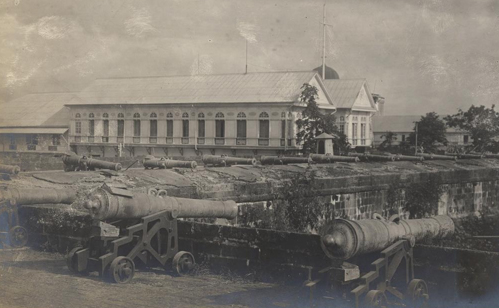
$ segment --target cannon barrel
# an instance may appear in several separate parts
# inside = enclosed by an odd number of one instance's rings
[[[417,156],[399,155],[395,155],[395,159],[398,161],[424,161],[425,158],[421,156]]]
[[[324,163],[345,162],[358,162],[360,161],[358,157],[346,156],[325,155],[321,154],[311,154],[310,157],[314,163]]]
[[[444,154],[447,156],[455,156],[459,158],[460,159],[480,159],[485,157],[485,155],[477,154],[461,154],[449,153]]]
[[[457,160],[457,156],[439,155],[435,154],[423,153],[418,153],[415,155],[420,156],[426,158],[424,159],[433,160]]]
[[[255,158],[243,158],[235,157],[221,156],[207,155],[203,155],[202,160],[205,165],[221,166],[240,165],[256,165],[257,162]]]
[[[80,157],[75,155],[67,155],[62,158],[63,162],[67,167],[69,166],[74,168],[65,168],[66,170],[70,170],[77,167],[81,170],[93,169],[97,168],[98,169],[107,169],[111,170],[118,171],[122,169],[122,165],[119,163],[114,163],[85,157],[85,156]]]
[[[11,203],[14,203],[18,205],[45,204],[72,204],[76,199],[76,192],[73,190],[52,189],[38,188],[11,188],[4,190],[0,190],[0,200],[11,200]]]
[[[148,160],[144,160],[143,162],[143,166],[147,169],[148,168],[153,168],[151,169],[158,168],[162,169],[171,168],[189,168],[194,169],[197,167],[197,163],[194,161],[184,161],[165,159],[152,159]]]
[[[350,153],[347,155],[357,157],[362,161],[395,161],[396,159],[397,158],[393,155],[378,155],[370,154],[354,153]]]
[[[107,169],[111,170],[118,171],[122,169],[122,165],[119,163],[114,163],[95,159],[91,158],[87,158],[87,164],[88,168],[95,169],[93,168],[103,169]]]
[[[109,190],[105,188],[98,188],[86,202],[84,206],[89,212],[92,217],[102,220],[115,219],[124,219],[139,218],[162,211],[171,211],[173,217],[184,218],[223,218],[232,219],[236,217],[238,212],[237,204],[233,201],[216,201],[168,197],[161,198],[143,193],[132,193],[128,191],[117,189]]]
[[[260,161],[262,165],[282,165],[296,163],[313,163],[312,159],[309,157],[288,157],[268,156],[261,156]]]
[[[321,245],[326,255],[331,258],[348,259],[356,255],[380,251],[392,244],[398,240],[412,236],[418,241],[424,238],[442,238],[453,234],[455,229],[454,223],[452,219],[445,215],[441,215],[430,218],[407,220],[400,220],[393,222],[380,219],[369,219],[354,221],[341,219],[337,219],[331,224],[325,226],[321,232]]]
[[[8,165],[4,165],[0,164],[0,173],[14,174],[18,174],[20,171],[20,167],[18,166]]]

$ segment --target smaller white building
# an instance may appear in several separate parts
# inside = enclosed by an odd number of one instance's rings
[[[409,135],[414,131],[415,123],[421,120],[421,116],[417,115],[401,115],[397,116],[373,116],[374,138],[374,145],[378,146],[386,139],[382,136],[387,132],[391,132],[395,133],[397,139],[392,142],[393,145],[397,145],[401,143],[409,140]],[[465,145],[472,142],[472,141],[468,133],[454,128],[447,127],[446,137],[450,145]]]

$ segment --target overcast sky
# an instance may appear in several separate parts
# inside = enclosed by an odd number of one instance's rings
[[[323,0],[124,0],[0,0],[0,100],[6,101],[29,92],[60,92],[81,90],[96,78],[109,77],[181,75],[201,73],[212,74],[245,72],[245,43],[247,39],[249,71],[308,71],[321,63],[322,35],[321,25]],[[472,104],[489,106],[499,100],[499,0],[442,0],[327,0],[327,64],[337,70],[341,79],[366,78],[372,91],[386,97],[385,114],[421,114],[432,110],[442,114],[455,113],[458,108],[467,108]]]

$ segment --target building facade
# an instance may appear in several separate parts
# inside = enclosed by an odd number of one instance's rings
[[[286,72],[284,73],[257,73],[222,75],[180,76],[144,78],[102,79],[95,82],[67,105],[70,109],[70,132],[69,137],[73,152],[95,156],[138,156],[142,155],[173,156],[198,156],[203,154],[244,156],[263,155],[274,155],[297,152],[301,147],[296,141],[296,122],[305,106],[298,101],[302,85],[306,83],[316,86],[319,92],[318,106],[325,112],[335,112],[336,108],[333,104],[318,74],[314,72]]]
[[[33,93],[0,105],[0,152],[9,152],[50,153],[54,154],[67,152],[69,149],[68,131],[69,115],[68,109],[63,106],[76,95],[71,93]]]

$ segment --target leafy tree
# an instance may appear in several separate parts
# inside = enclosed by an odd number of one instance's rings
[[[302,112],[302,118],[297,120],[296,123],[298,128],[297,139],[298,144],[303,142],[302,152],[305,154],[315,153],[317,142],[314,138],[323,133],[326,133],[338,136],[334,141],[337,146],[342,150],[346,150],[349,146],[346,135],[340,132],[335,124],[335,115],[328,113],[322,113],[317,104],[316,100],[318,97],[318,89],[314,86],[313,86],[306,83],[301,87],[302,91],[299,98],[301,102],[306,104],[306,108]]]
[[[380,149],[389,149],[392,147],[393,143],[393,142],[397,140],[397,134],[393,132],[389,131],[387,131],[380,137],[383,138],[384,138],[384,140],[379,146]]]
[[[412,132],[409,136],[409,141],[411,145],[415,145],[416,133],[417,128],[417,146],[420,147],[420,146],[430,152],[435,152],[436,150],[437,144],[447,145],[446,132],[446,125],[444,121],[434,112],[430,112],[423,116],[414,128],[415,132]]]
[[[499,135],[499,113],[494,110],[495,106],[493,104],[491,108],[487,108],[484,106],[476,106],[472,105],[467,111],[459,110],[457,114],[451,115],[445,117],[448,126],[458,128],[464,131],[469,132],[473,141],[473,146],[480,151],[488,151],[497,152],[499,149],[499,143],[496,139]]]
[[[410,213],[410,218],[421,218],[431,216],[437,214],[438,204],[441,196],[445,191],[439,178],[435,176],[431,176],[427,181],[411,184],[410,188],[406,188],[404,209]]]

